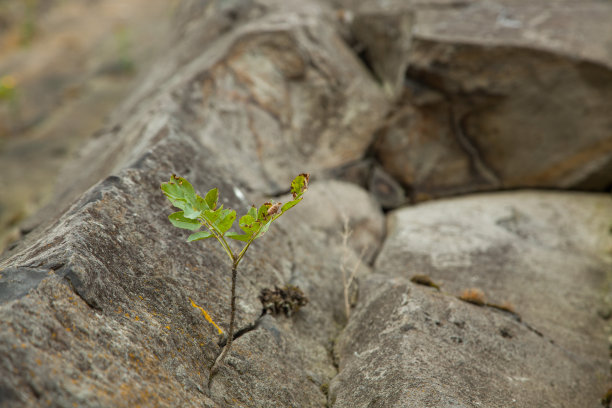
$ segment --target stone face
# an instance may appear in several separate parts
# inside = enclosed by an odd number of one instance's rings
[[[387,93],[393,96],[401,92],[403,85],[404,75],[408,62],[409,50],[413,24],[413,16],[410,12],[398,13],[358,13],[354,18],[350,17],[350,31],[357,42],[356,47],[362,50],[365,60],[371,67]]]
[[[255,162],[260,164],[248,179],[249,184],[258,190],[279,194],[284,188],[281,175],[286,172],[298,173],[306,171],[315,174],[360,159],[373,140],[373,133],[388,110],[388,105],[383,92],[355,55],[338,34],[328,16],[287,11],[278,15],[272,13],[262,20],[241,27],[225,48],[212,55],[213,60],[209,70],[189,78],[182,98],[191,108],[182,119],[182,123],[191,128],[203,145],[222,158],[225,151],[233,151],[230,159],[220,161],[232,171],[237,171],[244,162]],[[317,13],[326,9],[322,5]]]
[[[340,374],[335,377],[330,388],[330,399],[333,407],[465,407],[484,406],[488,407],[579,406],[597,406],[608,375],[607,363],[603,352],[600,364],[593,364],[582,355],[557,344],[556,340],[542,336],[510,314],[493,309],[475,306],[429,288],[414,284],[403,278],[374,275],[360,286],[363,299],[337,342],[336,349],[340,362]]]
[[[464,146],[455,137],[451,123],[453,115],[448,105],[434,93],[425,91],[430,94],[425,103],[418,106],[408,103],[397,110],[384,128],[379,131],[375,146],[376,156],[386,171],[403,185],[409,187],[415,198],[420,199],[426,196],[434,196],[469,191],[488,185],[487,181],[478,173],[465,153]],[[418,89],[413,97],[419,98]]]
[[[406,50],[407,60],[397,56],[378,60],[386,69],[371,63],[372,69],[388,83],[382,72],[390,67],[405,72],[405,92],[396,92],[397,105],[389,121],[381,128],[374,152],[387,172],[412,191],[417,199],[451,195],[473,191],[523,187],[569,188],[603,190],[611,186],[612,144],[610,133],[612,126],[607,101],[612,99],[612,55],[607,38],[612,38],[610,25],[602,22],[612,19],[612,5],[598,1],[559,1],[551,11],[547,4],[509,0],[495,2],[464,2],[457,4],[441,1],[430,7],[421,2],[335,1],[350,12],[357,27],[366,26],[369,16],[377,15],[377,24],[393,29],[399,16],[413,13],[415,22],[409,35],[396,35],[388,44]],[[380,48],[373,33],[372,40],[360,43],[366,58]],[[439,97],[424,101],[414,86]],[[359,40],[360,30],[352,34]]]
[[[457,307],[453,296],[458,296],[467,288],[477,288],[484,291],[487,303],[496,305],[510,304],[523,321],[522,333],[530,330],[538,336],[533,337],[558,364],[570,364],[572,375],[563,380],[573,396],[574,405],[605,388],[609,377],[609,365],[606,357],[607,341],[604,329],[605,323],[597,313],[609,284],[610,252],[612,238],[609,233],[609,221],[612,217],[612,201],[608,195],[565,193],[520,192],[483,195],[434,202],[394,211],[388,219],[388,236],[375,264],[375,271],[394,279],[401,276],[405,281],[418,274],[425,274],[441,287],[443,295],[437,295],[433,311],[421,306],[417,313],[445,315],[435,308],[451,309]],[[548,385],[557,370],[567,373],[568,365],[548,372],[538,371],[539,362],[520,376],[531,379],[521,387],[530,388],[529,383],[534,384],[534,389],[526,390],[519,406],[532,406],[543,401],[555,405],[559,389]],[[478,348],[467,353],[474,362],[468,368],[485,370],[478,365],[492,363],[488,358],[481,359]],[[515,351],[530,357],[535,346],[530,340]],[[468,306],[478,317],[499,315],[487,309]],[[354,317],[355,330],[376,320],[372,317],[362,319]],[[384,349],[394,349],[385,340],[387,336],[379,335],[376,345]],[[487,406],[507,406],[500,401],[490,400]],[[364,306],[365,313],[373,313],[375,305]],[[384,331],[383,327],[393,327],[392,319],[375,332]],[[499,382],[500,395],[508,389]],[[381,312],[377,317],[384,321],[387,317]],[[352,351],[340,351],[348,358]],[[458,398],[450,389],[447,396]],[[405,319],[413,319],[412,314],[407,312]],[[360,350],[370,350],[373,346],[364,346]],[[491,327],[486,329],[492,333],[497,329]],[[453,364],[461,364],[457,356]],[[463,404],[469,404],[469,400],[462,398]],[[504,314],[505,321],[514,321]],[[411,370],[402,372],[410,377]],[[531,364],[526,356],[524,364]],[[417,335],[417,342],[424,341]],[[350,329],[345,335],[350,338]]]
[[[385,236],[385,218],[381,211],[380,205],[363,189],[352,184],[336,181],[328,181],[318,182],[314,181],[309,188],[309,195],[301,202],[301,212],[287,213],[286,218],[287,222],[298,223],[308,220],[308,224],[315,234],[313,238],[331,245],[341,245],[344,223],[348,221],[348,228],[352,230],[348,245],[358,254],[363,251],[367,258],[372,260]]]
[[[485,32],[487,17],[496,6],[490,2],[364,2],[340,14],[327,3],[278,0],[213,2],[187,1],[179,12],[178,42],[116,113],[108,127],[90,142],[61,175],[54,203],[23,227],[22,239],[0,258],[0,407],[76,406],[245,407],[593,406],[611,383],[605,317],[610,315],[609,286],[611,197],[594,194],[522,192],[473,196],[397,209],[385,215],[380,211],[405,204],[404,187],[417,200],[515,184],[515,175],[525,182],[601,186],[606,176],[606,118],[601,109],[608,95],[606,61],[595,44],[574,60],[552,42],[540,39],[534,48],[503,30]],[[166,218],[173,210],[158,187],[174,173],[188,178],[200,193],[218,186],[223,205],[243,214],[252,205],[270,199],[286,202],[289,181],[300,172],[312,172],[311,186],[303,201],[252,245],[238,270],[237,327],[244,328],[214,380],[207,391],[208,369],[220,350],[218,329],[204,318],[203,309],[226,331],[230,300],[230,265],[225,253],[211,240],[187,243],[188,232],[173,227]],[[297,284],[310,302],[291,317],[262,315],[261,289]],[[364,254],[346,306],[340,265],[346,260],[349,271]],[[561,138],[580,153],[566,164],[550,167]],[[584,117],[592,120],[582,138],[567,133],[583,119],[567,106],[583,99]],[[502,13],[498,24],[508,29],[517,21],[522,2],[502,3],[517,14]],[[482,307],[458,299],[465,289],[485,293]],[[504,123],[510,119],[523,133],[511,140]],[[340,236],[346,219],[353,232],[345,246]],[[409,53],[383,56],[371,47],[388,41],[380,50]],[[351,31],[367,49],[351,49]],[[538,120],[523,120],[527,110],[538,108]],[[554,104],[559,103],[559,133],[553,118]],[[440,286],[441,290],[410,282],[419,273],[419,282]],[[602,2],[594,22],[607,14]],[[329,180],[336,175],[359,185]],[[563,10],[580,11],[562,0]],[[516,159],[535,160],[518,168]],[[468,31],[474,20],[483,24]],[[599,159],[586,153],[603,152]]]
[[[612,157],[611,120],[607,112],[606,101],[612,99],[612,70],[602,65],[538,51],[518,48],[512,45],[487,47],[476,44],[446,43],[429,39],[414,39],[408,76],[443,93],[446,97],[447,106],[454,116],[448,122],[456,140],[463,144],[465,152],[491,187],[580,187],[581,183],[598,184],[591,178],[608,165]],[[599,188],[604,189],[611,181],[605,176],[599,179]]]
[[[340,259],[341,245],[309,239],[315,232],[304,222],[281,221],[260,240],[254,243],[238,271],[238,328],[256,320],[262,310],[257,298],[261,289],[289,283],[301,286],[311,302],[290,319],[283,316],[265,318],[257,329],[239,338],[213,384],[211,396],[206,395],[207,370],[218,351],[216,329],[190,304],[191,300],[205,309],[220,326],[226,329],[229,303],[230,268],[224,253],[212,242],[185,243],[188,232],[174,228],[166,219],[171,210],[158,185],[177,169],[172,163],[192,163],[186,175],[200,191],[218,186],[226,206],[246,210],[249,204],[240,200],[218,170],[203,163],[213,163],[210,153],[190,142],[189,136],[170,133],[151,150],[155,160],[145,159],[138,168],[130,167],[94,187],[41,234],[33,244],[8,255],[0,268],[7,268],[1,283],[11,279],[15,267],[27,266],[45,277],[27,292],[6,300],[0,307],[1,388],[13,391],[3,395],[2,406],[36,406],[50,402],[52,406],[130,406],[134,404],[168,406],[223,406],[232,403],[254,406],[294,406],[296,398],[302,406],[321,406],[326,398],[320,387],[336,375],[328,349],[342,315],[341,284],[337,262],[325,258]],[[346,200],[343,196],[336,198],[349,217],[356,218]],[[285,378],[281,386],[276,380]]]
[[[371,140],[375,121],[386,111],[382,92],[322,15],[271,13],[209,42],[170,77],[164,69],[154,71],[149,79],[117,113],[112,126],[89,143],[63,173],[57,190],[57,201],[28,225],[28,232],[0,261],[0,407],[59,406],[186,406],[324,406],[326,388],[336,373],[330,347],[344,319],[339,262],[344,251],[339,240],[317,240],[331,225],[308,225],[307,219],[281,220],[260,240],[254,243],[240,266],[238,280],[237,327],[256,322],[263,308],[257,299],[261,289],[290,284],[300,286],[311,302],[292,317],[263,317],[257,329],[240,336],[207,393],[208,368],[219,351],[217,331],[190,301],[203,308],[226,331],[230,300],[230,267],[223,251],[212,242],[186,243],[187,232],[173,227],[166,217],[173,211],[158,187],[173,173],[185,176],[201,192],[218,186],[224,205],[242,213],[252,204],[245,197],[286,191],[295,173],[318,170],[361,157]],[[354,224],[360,244],[378,248],[385,227],[379,207],[357,186],[335,183],[340,194],[331,199]],[[255,138],[242,139],[247,128],[267,137],[258,148]],[[290,126],[277,147],[276,125]],[[259,178],[265,168],[274,170],[270,179]],[[278,99],[280,88],[292,100]],[[363,208],[354,207],[351,200],[363,201]],[[292,152],[289,166],[283,151]]]

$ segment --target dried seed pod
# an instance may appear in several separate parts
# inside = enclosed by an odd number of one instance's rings
[[[280,211],[282,203],[281,204],[280,202],[273,205],[268,209],[267,214],[269,216],[275,215],[276,214]]]
[[[299,287],[291,285],[287,285],[280,288],[276,286],[274,290],[267,288],[261,290],[259,298],[262,304],[264,314],[268,313],[276,315],[282,313],[289,317],[308,303],[308,299]]]

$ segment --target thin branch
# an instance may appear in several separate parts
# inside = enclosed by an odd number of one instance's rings
[[[343,250],[340,268],[342,277],[344,297],[344,301],[345,315],[348,321],[350,317],[350,288],[354,281],[357,272],[361,264],[363,258],[367,250],[367,246],[363,248],[356,262],[348,275],[347,273],[347,269],[349,253],[349,248],[348,241],[353,232],[349,226],[349,217],[343,214],[342,248]]]
[[[232,268],[231,297],[231,310],[229,327],[227,341],[221,352],[212,365],[209,372],[208,387],[209,391],[214,376],[217,372],[220,365],[222,363],[229,351],[233,342],[236,310],[236,291],[237,269],[238,264],[234,261]]]
[[[204,218],[199,218],[200,222],[208,228],[208,229],[218,241],[229,257],[232,263],[235,262],[235,256],[229,245],[221,233],[210,223]]]

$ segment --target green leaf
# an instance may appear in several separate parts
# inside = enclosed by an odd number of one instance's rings
[[[196,219],[200,216],[202,211],[199,211],[196,207],[189,203],[185,206],[184,211],[184,216],[189,219]]]
[[[202,226],[198,220],[190,219],[185,217],[183,211],[179,211],[169,215],[169,219],[172,224],[177,227],[190,230],[196,230]]]
[[[269,219],[268,212],[269,208],[272,207],[273,203],[267,202],[260,206],[260,207],[257,214],[257,220],[260,221],[265,221]]]
[[[205,201],[208,206],[210,210],[215,210],[217,205],[218,199],[218,190],[219,189],[216,188],[212,189],[206,194]]]
[[[235,232],[230,231],[225,234],[226,237],[236,240],[247,242],[251,240],[251,235],[247,234],[239,234]]]
[[[215,210],[208,210],[204,211],[202,215],[205,220],[210,224],[214,226],[218,221],[222,214],[223,209],[222,205],[219,209]]]
[[[258,238],[264,235],[268,230],[271,224],[277,217],[271,219],[263,224],[259,230],[255,238]]]
[[[252,235],[259,227],[260,223],[256,222],[256,221],[251,215],[247,214],[240,218],[239,224],[240,228],[246,233]]]
[[[248,212],[247,211],[247,215],[250,215],[254,220],[257,219],[257,208],[255,206],[251,206]]]
[[[214,236],[208,231],[200,231],[190,235],[187,240],[189,242],[206,239]]]
[[[185,210],[188,205],[192,205],[196,203],[195,191],[193,187],[186,179],[172,175],[169,182],[165,183],[162,183],[161,188],[164,193],[175,207]]]
[[[204,198],[198,195],[196,195],[195,206],[198,209],[196,210],[203,211],[208,210],[210,209]]]
[[[301,198],[285,203],[281,208],[281,213],[283,213],[287,211],[293,207],[301,201],[302,197],[299,197]]]
[[[307,189],[309,180],[309,174],[305,173],[302,173],[293,180],[291,184],[291,192],[294,200],[300,198]]]
[[[221,215],[215,224],[215,226],[223,235],[232,227],[233,223],[236,218],[236,212],[233,210],[227,209],[221,211]]]

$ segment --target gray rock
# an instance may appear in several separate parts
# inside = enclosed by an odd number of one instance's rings
[[[363,299],[337,343],[336,348],[340,363],[340,373],[334,379],[330,388],[330,400],[333,407],[475,407],[596,406],[609,378],[605,352],[597,365],[591,359],[544,337],[511,315],[494,309],[475,306],[431,289],[416,285],[403,278],[375,275],[361,285]]]
[[[411,12],[397,13],[380,12],[376,13],[364,13],[357,14],[354,18],[350,18],[350,28],[353,36],[357,42],[356,47],[362,51],[364,58],[373,71],[387,93],[391,96],[396,96],[402,92],[405,71],[408,64],[408,59],[413,23],[413,16]]]
[[[271,12],[258,20],[242,26],[219,46],[197,61],[208,66],[206,73],[198,65],[196,73],[188,67],[180,102],[194,108],[183,112],[181,123],[191,131],[203,145],[219,156],[220,164],[235,172],[246,162],[260,163],[248,177],[247,182],[257,190],[277,194],[284,191],[282,174],[307,171],[316,174],[360,159],[373,140],[373,134],[390,107],[382,90],[340,36],[330,18],[332,12],[323,5],[295,2],[296,10],[283,3],[283,12]],[[225,151],[233,151],[231,159],[222,159]]]
[[[412,31],[385,40],[388,47],[396,47],[392,57],[375,59],[385,69],[372,62],[375,73],[405,71],[406,86],[391,119],[381,127],[374,152],[386,170],[402,184],[412,187],[418,200],[483,190],[524,187],[568,188],[606,190],[611,184],[612,152],[611,125],[608,102],[612,97],[612,53],[609,46],[612,30],[607,22],[612,18],[612,4],[599,1],[559,1],[552,11],[548,4],[510,0],[491,2],[459,2],[375,1],[360,2],[337,0],[336,4],[345,8],[355,22],[368,21],[369,16],[376,16],[376,24],[358,23],[357,27],[386,27],[393,32],[399,16],[415,13]],[[362,43],[366,57],[380,49],[381,36],[372,31],[371,40]],[[413,90],[414,84],[440,96],[425,103]],[[402,59],[400,48],[406,51],[407,59]],[[361,39],[360,31],[355,31],[356,40]]]
[[[399,183],[388,174],[379,166],[374,166],[369,182],[369,189],[372,194],[384,209],[391,209],[399,207],[407,202],[404,189]]]
[[[368,192],[353,184],[337,181],[325,181],[319,182],[313,181],[310,186],[308,195],[301,204],[300,212],[287,213],[286,222],[297,224],[307,220],[317,240],[335,246],[341,246],[342,236],[345,221],[348,222],[348,227],[352,232],[347,244],[355,251],[354,255],[364,252],[368,260],[373,260],[385,236],[385,218],[378,203]]]
[[[151,149],[156,161],[146,161],[137,168],[127,166],[119,175],[96,186],[45,230],[31,232],[39,238],[11,254],[0,263],[0,268],[10,273],[23,265],[47,272],[61,265],[66,277],[54,272],[30,287],[28,294],[0,305],[0,381],[3,389],[13,390],[3,396],[2,406],[127,406],[136,404],[166,406],[202,406],[212,401],[219,406],[235,403],[251,406],[296,406],[320,406],[326,399],[320,387],[336,374],[329,349],[342,319],[342,287],[337,265],[342,250],[338,244],[309,239],[317,234],[303,221],[281,222],[251,247],[238,272],[238,328],[256,320],[262,308],[257,298],[262,288],[291,283],[301,285],[311,302],[292,318],[268,318],[259,328],[240,337],[214,382],[211,395],[206,394],[207,371],[218,350],[218,332],[189,301],[203,307],[221,327],[226,328],[229,311],[229,265],[222,250],[211,242],[186,243],[186,232],[172,227],[166,219],[171,210],[158,185],[176,170],[172,163],[191,163],[188,176],[201,191],[217,185],[228,207],[247,210],[248,204],[239,200],[218,169],[203,165],[215,163],[212,155],[203,148],[196,149],[187,136],[170,133]],[[337,197],[349,217],[354,216],[345,198]]]
[[[353,164],[364,184],[374,163],[369,151],[376,132],[403,123],[397,112],[391,115],[387,96],[345,41],[346,32],[327,3],[276,0],[244,2],[185,2],[177,46],[118,110],[108,128],[88,144],[61,177],[54,202],[25,228],[26,236],[0,260],[0,407],[75,406],[252,407],[389,406],[509,406],[574,405],[595,402],[609,381],[605,324],[597,314],[606,304],[604,291],[609,255],[610,200],[604,196],[525,193],[474,197],[402,209],[390,213],[386,243],[376,259],[376,274],[370,277],[369,256],[358,271],[360,287],[357,306],[343,334],[338,337],[346,320],[339,266],[347,252],[352,264],[364,246],[378,250],[385,228],[379,205],[362,188],[324,178]],[[238,328],[257,322],[255,329],[242,331],[208,391],[208,368],[219,351],[219,332],[194,304],[207,311],[218,326],[227,329],[230,281],[228,259],[213,241],[186,243],[187,232],[172,227],[166,217],[172,210],[158,187],[172,172],[187,177],[200,192],[218,186],[224,205],[243,213],[257,197],[286,194],[290,178],[301,171],[313,172],[313,184],[305,199],[251,247],[239,269],[237,311]],[[311,302],[290,318],[263,316],[258,298],[261,289],[288,284],[299,285]],[[434,106],[437,118],[449,119],[447,89],[436,90],[424,80],[402,95],[408,123]],[[466,147],[451,143],[442,164],[453,163],[462,183],[488,183],[473,157],[452,162],[453,150]],[[412,40],[411,71],[443,57],[436,50],[445,49],[439,38],[424,48]],[[483,289],[490,304],[481,308],[456,298],[468,286]],[[402,70],[403,58],[389,58],[376,68],[390,81]],[[442,292],[408,282],[415,273],[428,274]],[[355,231],[346,249],[339,236],[346,215]],[[457,70],[458,82],[477,90],[479,83],[466,81],[469,65]],[[517,315],[493,306],[506,300],[514,304]],[[558,55],[561,71],[575,63]],[[402,38],[387,49],[405,46]]]
[[[26,268],[7,268],[2,270],[0,274],[0,304],[2,304],[12,300],[21,298],[28,293],[30,289],[37,287],[40,282],[51,273],[53,273],[53,270],[30,268],[24,267]]]
[[[603,393],[610,380],[605,323],[597,313],[607,288],[612,238],[609,233],[609,223],[612,218],[612,200],[607,195],[531,192],[482,195],[434,202],[392,212],[388,220],[388,236],[375,264],[375,272],[389,278],[376,277],[362,285],[360,292],[366,294],[338,343],[337,352],[340,359],[340,373],[332,388],[338,406],[415,406],[432,403],[443,406],[510,406],[514,399],[517,406],[578,406],[589,400],[592,406]],[[489,306],[479,307],[456,300],[468,287],[483,290]],[[441,294],[407,282],[416,274],[425,274],[442,288]],[[515,309],[514,314],[498,308]]]
[[[254,322],[262,312],[258,297],[261,288],[298,283],[311,302],[292,317],[263,318],[258,328],[239,337],[207,394],[208,368],[219,351],[217,330],[190,301],[206,310],[217,324],[226,330],[230,303],[230,268],[224,252],[212,242],[186,243],[187,231],[175,229],[166,218],[173,211],[158,187],[174,173],[187,177],[200,192],[218,186],[225,206],[244,213],[251,204],[245,197],[286,191],[295,172],[316,171],[360,157],[370,143],[375,122],[386,111],[383,94],[346,44],[338,37],[316,4],[313,11],[290,12],[272,8],[265,16],[252,15],[250,22],[207,43],[205,48],[191,48],[192,58],[169,78],[165,69],[156,70],[112,120],[121,126],[112,126],[92,140],[66,169],[56,190],[56,200],[31,223],[26,236],[0,259],[4,303],[0,307],[0,407],[74,406],[88,407],[129,406],[192,407],[233,405],[263,407],[321,406],[326,402],[325,387],[336,373],[330,347],[343,322],[342,284],[338,269],[343,250],[339,242],[311,239],[324,232],[309,226],[305,219],[281,220],[262,239],[254,243],[239,268],[237,312],[238,328]],[[378,247],[384,226],[379,207],[358,187],[338,183],[340,190],[349,192],[332,199],[349,218],[363,222],[359,235],[364,242]],[[363,200],[364,208],[353,210],[354,197]],[[262,136],[262,145],[256,148],[253,131]],[[282,142],[271,129],[284,129]],[[292,100],[277,99],[279,90]],[[270,179],[259,177],[270,170]]]

